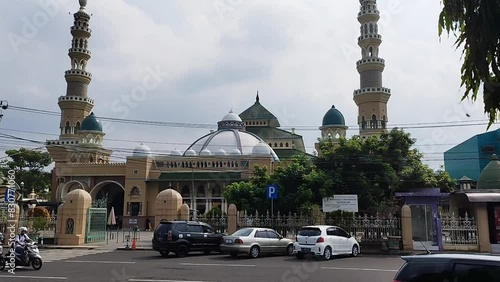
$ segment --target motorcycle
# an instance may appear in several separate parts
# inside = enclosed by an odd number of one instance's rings
[[[3,247],[4,246],[0,245],[0,271],[4,269],[6,264],[6,260],[3,253]]]
[[[22,261],[21,258],[21,254],[16,253],[14,245],[13,243],[11,247],[7,253],[7,255],[2,255],[0,258],[0,270],[3,270],[5,267],[10,265],[13,257],[14,259],[16,267],[21,266],[30,266],[36,270],[40,270],[43,264],[39,250],[36,244],[31,241],[27,241],[24,248],[25,256],[26,260]],[[3,254],[3,250],[2,253]]]

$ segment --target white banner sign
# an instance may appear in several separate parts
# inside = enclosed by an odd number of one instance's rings
[[[332,198],[323,198],[323,212],[331,212],[335,211],[340,210],[348,212],[358,212],[358,196],[356,195],[334,195],[334,197]]]

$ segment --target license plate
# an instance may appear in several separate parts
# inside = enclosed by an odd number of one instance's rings
[[[311,249],[309,248],[303,248],[302,247],[301,252],[303,252],[307,253],[311,251]]]
[[[234,241],[230,239],[226,239],[225,242],[227,244],[232,244],[233,242]]]

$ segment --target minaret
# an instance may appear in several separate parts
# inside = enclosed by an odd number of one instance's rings
[[[361,47],[362,59],[356,62],[358,72],[360,75],[360,88],[354,91],[354,100],[358,108],[358,124],[360,128],[360,136],[365,137],[375,135],[377,136],[386,129],[388,119],[387,108],[387,103],[391,94],[390,89],[382,87],[382,75],[385,65],[385,60],[379,57],[379,47],[382,41],[382,37],[378,32],[378,21],[380,17],[377,5],[376,0],[360,0],[361,7],[357,17],[361,25],[361,34],[358,38],[358,45]]]
[[[103,145],[104,134],[100,120],[91,112],[94,106],[94,101],[88,97],[87,93],[89,85],[91,81],[91,74],[86,70],[87,62],[91,57],[91,53],[88,49],[88,41],[91,35],[89,24],[90,17],[85,8],[87,4],[87,0],[79,0],[80,8],[74,15],[74,23],[71,28],[72,42],[71,47],[68,52],[71,63],[71,69],[65,72],[65,79],[67,83],[66,95],[59,97],[58,104],[61,110],[60,130],[60,137],[56,140],[48,140],[45,146],[56,163],[56,167],[61,163],[104,163],[108,162],[112,151],[104,148]]]
[[[80,6],[79,11],[74,14],[74,24],[70,29],[73,37],[71,47],[68,52],[71,63],[71,69],[65,72],[65,79],[67,83],[66,95],[59,97],[58,103],[61,110],[60,131],[60,135],[59,139],[64,140],[78,140],[78,131],[84,118],[89,115],[94,105],[94,101],[87,97],[87,90],[90,83],[92,75],[86,70],[87,62],[91,57],[91,53],[88,49],[88,41],[91,35],[91,30],[89,27],[90,16],[86,11],[87,0],[79,0]]]

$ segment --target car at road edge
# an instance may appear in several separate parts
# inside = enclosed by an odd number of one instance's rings
[[[294,246],[294,253],[298,259],[302,259],[307,255],[312,255],[315,257],[322,257],[326,260],[330,259],[335,255],[350,255],[355,257],[359,255],[360,251],[360,245],[354,237],[340,227],[331,225],[312,225],[308,226],[303,226],[298,232]]]

